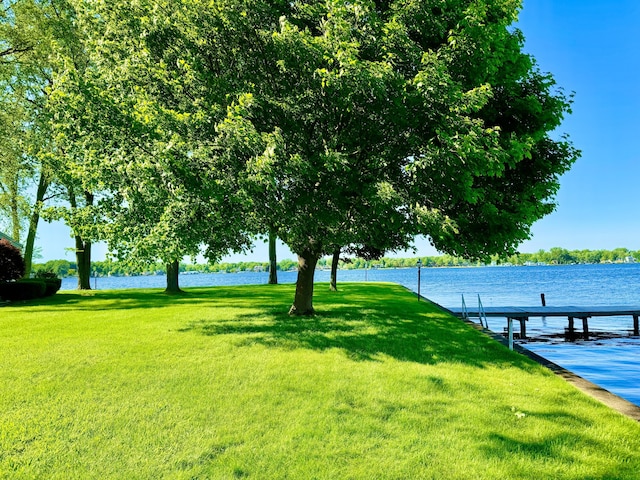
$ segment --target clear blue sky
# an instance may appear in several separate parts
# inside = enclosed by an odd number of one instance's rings
[[[542,71],[552,72],[560,86],[575,93],[573,113],[566,118],[559,131],[568,133],[583,155],[562,179],[557,211],[534,225],[532,239],[521,246],[521,251],[534,251],[559,246],[571,249],[609,249],[624,247],[634,250],[640,249],[640,222],[638,218],[640,167],[640,93],[638,89],[640,73],[640,3],[636,0],[525,0],[519,24],[526,37],[526,51],[536,58]]]
[[[533,252],[558,246],[570,249],[613,249],[619,247],[640,250],[640,221],[638,214],[640,199],[640,47],[640,0],[525,0],[518,26],[524,33],[526,39],[525,50],[534,56],[542,72],[551,72],[565,92],[575,92],[573,111],[558,130],[558,134],[567,133],[583,155],[563,178],[557,198],[558,207],[555,212],[534,225],[532,239],[522,244],[520,252]],[[42,260],[63,258],[74,259],[73,253],[64,250],[74,246],[65,225],[40,223],[37,246],[41,248]],[[259,241],[253,254],[227,257],[230,261],[247,260],[267,261],[267,248]],[[425,239],[416,241],[419,255],[436,255]],[[278,252],[279,258],[296,258],[283,245]],[[106,250],[99,246],[94,253],[94,260],[102,260]]]

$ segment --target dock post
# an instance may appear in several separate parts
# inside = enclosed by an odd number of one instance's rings
[[[574,318],[574,317],[569,316],[571,317],[568,317],[568,340],[572,342],[575,338]]]
[[[521,339],[525,339],[527,338],[526,331],[526,324],[527,318],[525,317],[520,317],[518,319],[520,323],[520,337]]]
[[[589,317],[584,317],[582,318],[583,328],[583,336],[584,340],[589,340],[588,318]]]
[[[509,317],[508,320],[508,345],[510,350],[513,350],[513,325],[512,321],[513,319]]]
[[[639,318],[637,314],[633,315],[633,320],[634,324],[633,328],[634,336],[640,336],[639,322]]]
[[[546,303],[545,294],[543,293],[540,294],[541,298],[541,302],[542,306],[546,306]]]

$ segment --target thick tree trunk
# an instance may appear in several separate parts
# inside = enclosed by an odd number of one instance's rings
[[[337,291],[337,275],[338,265],[340,258],[340,247],[333,252],[331,269],[330,282],[330,291]]]
[[[174,261],[166,265],[166,269],[167,285],[164,293],[173,294],[182,293],[182,291],[179,287],[179,261]]]
[[[92,242],[85,240],[79,235],[75,235],[77,271],[78,277],[78,290],[91,290],[90,282],[91,274],[91,252]]]
[[[277,273],[277,266],[276,245],[276,241],[277,237],[273,232],[269,232],[269,264],[270,262],[269,271],[269,277],[268,284],[278,284]]]
[[[45,174],[41,172],[36,193],[36,201],[35,201],[29,223],[29,228],[25,245],[23,258],[25,263],[25,273],[24,277],[27,278],[31,275],[34,248],[38,222],[39,224],[40,213],[45,194],[49,184]]]
[[[314,276],[316,265],[318,261],[318,256],[307,251],[298,255],[298,272],[294,302],[289,312],[290,315],[314,315],[313,300]]]
[[[91,266],[91,252],[92,242],[83,238],[83,236],[74,231],[74,235],[76,247],[76,258],[78,278],[78,290],[90,290]],[[78,206],[74,189],[72,186],[68,186],[69,202],[72,210],[76,210]],[[86,205],[92,205],[94,197],[92,193],[84,191]]]

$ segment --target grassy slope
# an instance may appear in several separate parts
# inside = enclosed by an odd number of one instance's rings
[[[290,318],[285,314],[294,290],[292,285],[190,289],[185,296],[168,297],[155,290],[110,291],[86,295],[65,292],[39,303],[0,308],[0,478],[156,478],[491,479],[548,478],[565,479],[636,478],[640,469],[640,426],[587,397],[541,367],[499,345],[393,284],[344,284],[340,293],[330,293],[325,285],[317,287],[316,308],[323,313],[312,319]]]

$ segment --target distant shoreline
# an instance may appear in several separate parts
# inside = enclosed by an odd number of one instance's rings
[[[543,263],[521,265],[507,264],[453,265],[422,265],[421,268],[438,269],[455,269],[498,268],[539,267],[558,267],[594,265],[633,265],[640,262],[604,262],[600,263],[582,263],[560,264],[541,264]],[[268,269],[262,269],[258,270],[245,268],[242,264],[229,264],[229,270],[206,271],[190,270],[180,271],[180,276],[219,274],[223,275],[232,274],[249,273],[264,274],[268,273]],[[154,271],[115,273],[104,273],[92,271],[91,278],[113,278],[152,277],[164,277],[167,273],[163,271]],[[338,267],[338,271],[359,271],[382,270],[416,270],[418,266],[382,266],[375,265],[364,267],[352,268],[341,266]],[[297,268],[285,270],[278,269],[278,273],[297,272]],[[329,272],[330,268],[316,267],[316,272]],[[74,272],[60,277],[63,278],[74,278],[78,276]]]
[[[378,260],[366,260],[359,258],[351,258],[340,262],[338,268],[344,270],[382,269],[395,268],[416,268],[419,259],[423,268],[445,267],[525,266],[569,265],[578,264],[626,264],[640,262],[640,252],[622,248],[611,250],[577,250],[571,251],[556,247],[548,251],[542,250],[536,253],[522,253],[504,257],[494,256],[485,260],[470,260],[446,254],[437,256],[405,257],[384,257]],[[165,266],[160,262],[152,262],[142,266],[132,266],[122,262],[107,260],[92,262],[92,277],[148,275],[166,273]],[[230,273],[248,271],[269,272],[269,261],[244,261],[212,264],[180,264],[180,273]],[[77,267],[75,262],[63,259],[34,264],[33,271],[43,270],[52,272],[62,278],[76,275]],[[277,271],[296,271],[298,262],[291,259],[283,259],[277,262]],[[319,260],[316,269],[327,270],[331,268],[332,257],[327,256]]]

